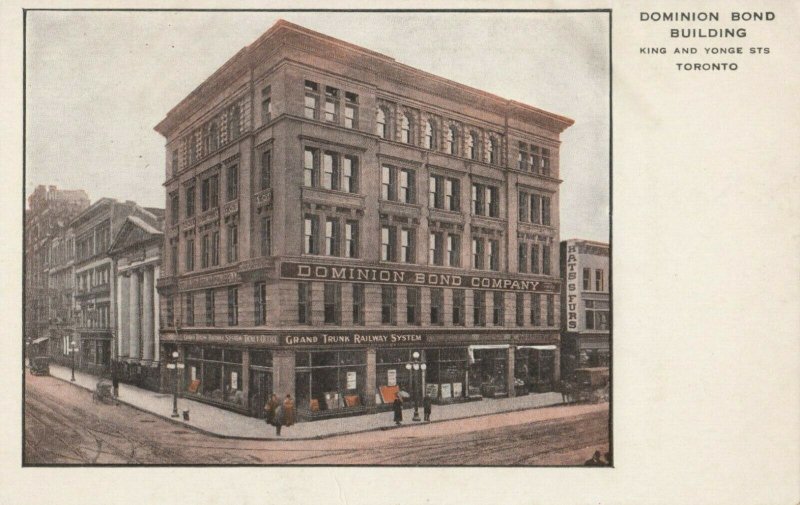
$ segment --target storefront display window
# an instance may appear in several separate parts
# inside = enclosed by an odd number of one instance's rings
[[[249,354],[250,358],[250,382],[249,386],[250,406],[251,415],[261,418],[265,417],[264,406],[273,392],[273,387],[272,352],[265,350],[251,350]]]
[[[363,349],[342,351],[301,351],[295,353],[295,366],[296,370],[295,385],[298,409],[314,412],[321,411],[329,411],[363,406],[365,402],[363,395],[365,381],[366,361],[366,353]]]
[[[412,355],[412,349],[378,349],[376,352],[376,387],[379,393],[381,386],[398,386],[400,391],[411,393],[411,372],[406,369],[405,365],[411,361]]]
[[[467,377],[468,365],[467,349],[463,348],[456,348],[426,349],[423,354],[427,363],[425,392],[428,396],[445,401],[463,398],[467,393],[465,385]]]
[[[507,373],[508,348],[479,348],[482,346],[474,346],[469,349],[470,354],[469,377],[469,396],[484,396],[491,397],[508,394]]]
[[[515,358],[515,376],[517,380],[523,382],[528,392],[543,392],[554,390],[553,379],[555,354],[554,350],[537,348],[537,346],[526,346],[517,348]]]
[[[244,406],[242,375],[242,351],[234,349],[225,349],[217,347],[208,347],[190,346],[187,351],[186,363],[187,373],[186,387],[187,393],[197,395],[213,401],[231,404],[237,406]]]

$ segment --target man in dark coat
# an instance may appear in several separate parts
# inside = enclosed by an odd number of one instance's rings
[[[430,422],[430,418],[432,410],[432,400],[430,396],[426,395],[423,400],[424,421]]]
[[[281,428],[284,422],[284,409],[283,405],[279,404],[276,409],[273,419],[273,424],[276,429],[276,435],[279,436],[281,435]]]
[[[272,394],[271,397],[265,406],[264,409],[266,413],[265,419],[268,424],[274,425],[275,412],[280,403],[276,394]]]
[[[397,425],[401,425],[403,420],[402,407],[402,401],[398,395],[393,402],[394,421]]]
[[[113,394],[114,398],[118,398],[119,394],[119,374],[115,365],[112,365],[112,373],[111,371],[112,378],[112,386]]]

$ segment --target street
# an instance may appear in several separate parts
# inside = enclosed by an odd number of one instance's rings
[[[122,405],[94,404],[90,392],[51,377],[36,377],[28,374],[26,380],[25,415],[25,464],[221,464],[380,465],[581,465],[597,450],[608,452],[608,404],[564,406],[521,411],[379,431],[350,434],[317,440],[271,441],[223,439],[184,428],[153,415]],[[273,429],[265,424],[265,435]]]

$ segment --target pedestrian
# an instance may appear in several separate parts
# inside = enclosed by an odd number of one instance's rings
[[[287,394],[283,403],[283,424],[286,426],[292,426],[295,422],[295,405],[293,400],[290,394]]]
[[[119,380],[118,373],[116,367],[112,365],[112,385],[113,397],[116,399],[119,395]]]
[[[605,466],[605,463],[602,461],[601,456],[601,452],[598,450],[596,450],[592,458],[588,460],[583,464],[586,466]]]
[[[395,398],[393,402],[394,421],[397,426],[402,424],[403,417],[402,408],[403,408],[401,399],[398,394]]]
[[[279,406],[279,402],[278,398],[276,394],[272,394],[270,398],[264,408],[266,415],[265,420],[267,424],[274,424],[274,421],[277,407]]]
[[[275,410],[275,414],[274,415],[272,424],[276,427],[276,435],[279,436],[281,435],[281,428],[283,424],[284,420],[284,410],[283,406],[279,403]]]
[[[430,418],[432,410],[432,400],[430,396],[426,395],[423,400],[424,421],[430,422]]]

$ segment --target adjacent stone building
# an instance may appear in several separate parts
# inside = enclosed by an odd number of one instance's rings
[[[267,393],[292,394],[303,419],[349,414],[382,408],[400,389],[446,402],[548,390],[559,380],[559,166],[560,134],[574,121],[400,64],[390,57],[281,21],[237,54],[169,112],[155,129],[166,138],[166,215],[162,277],[159,281],[162,357],[177,350],[186,365],[182,388],[189,397],[259,416]]]
[[[562,321],[562,362],[564,373],[569,374],[577,368],[589,367],[610,366],[611,305],[610,286],[610,244],[586,240],[571,239],[562,242],[560,247],[563,304]]]

